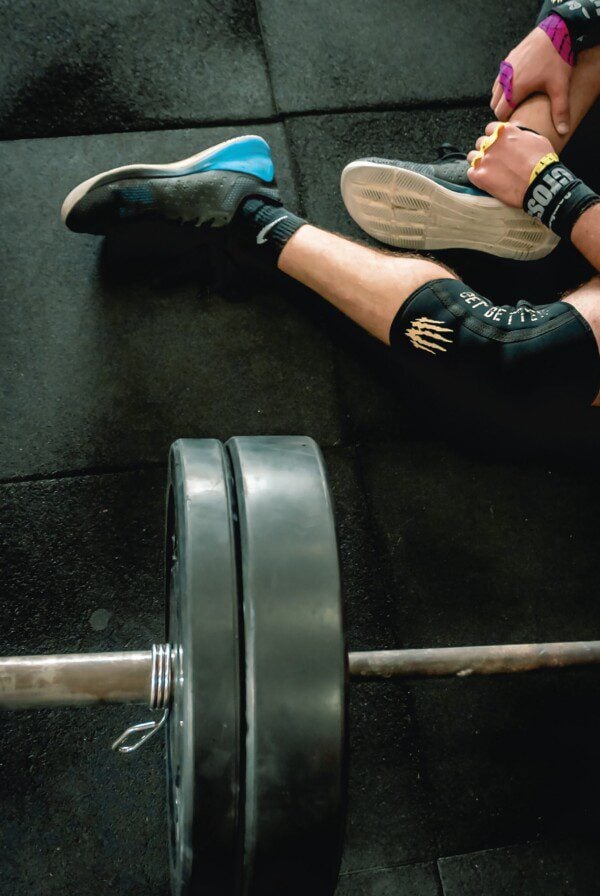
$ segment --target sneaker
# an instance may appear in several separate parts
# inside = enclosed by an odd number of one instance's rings
[[[70,192],[62,205],[61,218],[72,231],[104,235],[115,231],[119,226],[137,219],[155,218],[206,229],[221,228],[230,223],[242,201],[251,196],[260,197],[274,205],[280,205],[281,201],[274,175],[274,168],[269,145],[259,136],[242,136],[213,146],[186,159],[168,164],[133,164],[112,169],[96,175],[81,183]]]
[[[390,246],[415,250],[432,250],[458,248],[472,249],[501,257],[524,261],[543,258],[553,250],[559,241],[558,237],[536,219],[521,210],[510,207],[473,186],[467,176],[468,164],[465,154],[445,143],[439,150],[439,159],[429,164],[373,158],[360,159],[345,166],[341,178],[341,192],[347,210],[356,223],[369,235]]]

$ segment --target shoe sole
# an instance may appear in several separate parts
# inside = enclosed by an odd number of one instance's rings
[[[252,174],[268,182],[272,180],[274,175],[269,146],[262,138],[255,135],[244,135],[218,144],[185,159],[170,164],[135,164],[118,167],[100,173],[82,182],[67,195],[61,207],[61,218],[64,224],[68,216],[77,203],[91,190],[99,186],[119,180],[143,177],[173,177],[197,173],[204,169],[210,170],[210,164],[218,154],[222,157],[224,153],[241,144],[246,144],[244,151],[236,161],[229,158],[224,168]],[[270,172],[270,177],[265,176]]]
[[[406,169],[364,161],[357,161],[346,166],[341,177],[341,192],[347,210],[356,223],[367,233],[381,242],[391,246],[417,250],[459,248],[476,250],[501,257],[524,261],[543,258],[555,248],[560,239],[538,221],[520,210],[509,207],[492,197],[471,195],[452,191],[424,175]]]

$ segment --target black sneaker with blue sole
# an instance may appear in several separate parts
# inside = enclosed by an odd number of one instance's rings
[[[509,207],[473,186],[467,177],[468,163],[464,154],[445,143],[439,150],[439,159],[429,164],[373,158],[359,159],[345,166],[341,178],[341,192],[347,210],[356,223],[368,234],[386,245],[412,250],[471,249],[501,257],[524,261],[543,258],[555,248],[560,239],[539,221],[519,209]]]
[[[235,138],[211,147],[181,161],[165,164],[133,164],[115,168],[96,175],[81,183],[70,192],[64,201],[61,212],[62,221],[73,231],[102,235],[118,232],[125,223],[141,219],[158,219],[208,230],[223,228],[231,222],[241,203],[249,197],[258,197],[273,205],[281,205],[269,146],[261,137],[249,135]]]

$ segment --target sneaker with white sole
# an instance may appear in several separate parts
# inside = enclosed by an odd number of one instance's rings
[[[413,250],[435,250],[457,248],[471,249],[501,257],[524,261],[543,258],[553,250],[559,241],[558,237],[536,219],[519,209],[510,207],[473,186],[466,175],[469,166],[466,155],[448,144],[444,144],[439,151],[440,158],[429,164],[373,158],[359,159],[345,166],[341,178],[341,192],[347,210],[356,223],[368,234],[386,245]]]
[[[104,235],[112,233],[122,225],[140,219],[154,218],[196,227],[208,231],[222,228],[231,222],[241,203],[249,197],[257,197],[274,206],[281,206],[269,145],[259,136],[241,136],[208,148],[184,160],[165,164],[132,164],[119,167],[98,174],[81,183],[70,192],[62,205],[61,218],[72,231]]]

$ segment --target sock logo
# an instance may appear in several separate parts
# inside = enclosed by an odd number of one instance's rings
[[[452,343],[452,339],[442,335],[442,333],[453,333],[452,328],[444,326],[444,322],[432,320],[425,317],[415,319],[405,333],[414,347],[432,354],[439,352],[446,352],[447,350],[441,343]]]
[[[262,244],[267,242],[266,237],[270,230],[275,227],[278,223],[288,218],[288,215],[284,215],[271,222],[261,229],[256,238],[256,244]]]

